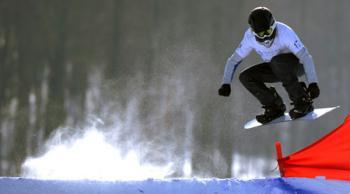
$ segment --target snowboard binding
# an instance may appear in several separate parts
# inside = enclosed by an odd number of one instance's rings
[[[270,104],[264,105],[261,107],[265,109],[265,111],[263,114],[259,115],[256,116],[256,120],[261,123],[264,124],[268,123],[279,117],[283,116],[285,111],[286,111],[286,107],[283,102],[281,97],[279,96],[274,87],[271,87],[270,90],[274,97],[274,101]]]
[[[300,83],[302,87],[306,94],[290,104],[295,106],[294,107],[294,108],[289,111],[289,114],[291,118],[293,120],[304,116],[313,111],[314,110],[312,98],[310,96],[307,92],[307,88],[305,83],[304,82],[300,82]]]

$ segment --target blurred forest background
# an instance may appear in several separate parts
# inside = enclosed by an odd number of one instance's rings
[[[255,1],[251,0],[99,0],[35,0],[0,0],[0,176],[19,176],[22,164],[26,157],[40,153],[41,147],[59,127],[69,127],[73,130],[83,130],[86,124],[97,118],[104,122],[103,128],[112,128],[118,122],[124,125],[118,129],[118,144],[127,149],[131,146],[130,140],[148,145],[144,160],[160,164],[170,158],[178,166],[173,176],[184,176],[183,167],[185,160],[191,162],[191,176],[239,177],[243,174],[254,173],[260,164],[261,177],[277,173],[272,171],[275,165],[274,141],[281,140],[286,154],[306,146],[338,126],[350,111],[349,42],[350,28],[348,24],[350,1],[302,0]],[[277,20],[287,23],[295,30],[313,56],[320,83],[321,95],[315,102],[316,106],[321,107],[340,105],[341,109],[312,122],[295,122],[264,127],[248,131],[243,130],[244,123],[262,111],[256,100],[244,89],[235,76],[231,97],[225,98],[216,95],[221,82],[225,63],[243,36],[244,31],[248,28],[247,20],[250,10],[261,5],[269,7]],[[238,71],[260,61],[256,54],[252,54],[241,65]],[[277,88],[290,104],[282,87],[277,84]]]

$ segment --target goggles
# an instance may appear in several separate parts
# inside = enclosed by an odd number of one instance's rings
[[[272,26],[271,25],[269,29],[268,29],[257,33],[252,30],[254,35],[261,39],[267,38],[271,36],[272,36],[273,33],[276,27],[276,22],[274,22]]]

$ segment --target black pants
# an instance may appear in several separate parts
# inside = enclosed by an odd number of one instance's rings
[[[268,105],[273,103],[275,99],[274,95],[264,83],[271,83],[282,82],[283,86],[286,90],[289,96],[292,101],[296,101],[306,95],[306,93],[300,84],[299,85],[298,77],[304,73],[303,65],[299,63],[299,59],[292,53],[287,53],[285,54],[281,54],[273,57],[271,61],[267,63],[262,63],[251,67],[246,69],[240,74],[239,78],[242,84],[259,100],[262,105]]]

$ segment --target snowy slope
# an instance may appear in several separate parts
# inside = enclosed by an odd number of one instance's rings
[[[18,178],[5,178],[0,178],[0,194],[76,194],[126,194],[230,194],[234,193],[241,194],[307,194],[315,193],[320,194],[350,194],[350,182],[332,181],[310,179],[290,178],[258,179],[246,181],[242,181],[233,179],[158,179],[151,179],[140,181],[102,181],[82,180],[78,181],[50,180],[41,180]]]

